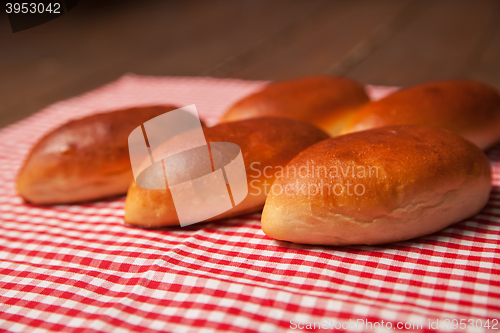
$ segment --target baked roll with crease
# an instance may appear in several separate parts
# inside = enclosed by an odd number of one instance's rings
[[[306,149],[288,163],[282,176],[275,181],[265,204],[262,216],[262,229],[267,236],[277,239],[296,243],[339,246],[369,244],[382,244],[407,240],[436,232],[479,213],[487,203],[492,185],[491,167],[488,158],[476,145],[456,134],[440,128],[419,126],[394,126],[374,129],[345,135],[325,140]]]
[[[17,189],[19,194],[26,202],[39,205],[62,204],[93,200],[126,193],[133,178],[130,162],[128,147],[128,136],[133,129],[150,119],[162,114],[178,108],[177,106],[159,106],[138,107],[98,114],[71,121],[47,134],[33,148],[26,159],[17,177]]]

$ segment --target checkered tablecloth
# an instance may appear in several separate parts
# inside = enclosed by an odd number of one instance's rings
[[[78,97],[57,103],[20,122],[0,130],[0,329],[8,331],[69,331],[208,332],[280,332],[316,323],[328,331],[388,332],[413,325],[408,331],[436,331],[428,328],[438,320],[440,332],[465,322],[467,332],[484,332],[487,319],[491,330],[498,332],[500,313],[500,146],[489,151],[494,170],[494,187],[489,204],[480,215],[430,236],[384,246],[359,246],[339,248],[297,245],[270,239],[260,230],[260,214],[255,214],[225,221],[175,228],[148,230],[123,225],[124,198],[79,205],[37,207],[24,204],[16,195],[14,181],[18,168],[32,145],[46,132],[72,118],[122,107],[147,104],[172,103],[180,106],[196,104],[200,115],[209,125],[214,123],[228,105],[266,83],[202,78],[161,78],[127,75],[117,81]],[[369,87],[371,98],[379,98],[391,92],[393,88]]]

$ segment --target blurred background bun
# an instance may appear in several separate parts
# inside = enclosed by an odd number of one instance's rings
[[[327,132],[332,136],[338,135],[349,117],[358,109],[369,100],[362,85],[349,78],[323,75],[304,77],[271,83],[260,91],[242,99],[229,108],[220,121],[224,122],[265,116],[282,117],[304,121],[314,124]]]
[[[403,89],[378,101],[367,104],[355,113],[344,128],[342,134],[350,133],[379,127],[397,125],[423,125],[441,127],[457,133],[470,140],[484,150],[500,140],[500,95],[496,89],[486,84],[470,80],[446,80],[426,83]]]

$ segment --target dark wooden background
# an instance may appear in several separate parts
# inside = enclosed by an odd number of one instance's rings
[[[367,84],[388,85],[409,85],[431,80],[451,78],[471,78],[481,80],[500,88],[500,0],[439,0],[429,1],[395,0],[290,0],[142,1],[81,0],[77,7],[65,15],[48,23],[22,32],[12,33],[3,9],[0,15],[0,127],[21,119],[51,103],[79,94],[111,81],[126,73],[157,75],[232,77],[247,79],[281,79],[310,74],[325,73],[347,75]]]

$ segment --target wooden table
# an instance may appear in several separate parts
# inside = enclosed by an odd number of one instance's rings
[[[150,75],[207,76],[273,80],[320,73],[346,75],[365,83],[381,85],[409,85],[430,80],[453,78],[471,78],[484,81],[500,88],[500,0],[450,0],[428,1],[397,0],[335,1],[328,0],[142,1],[81,0],[77,7],[65,15],[48,23],[22,32],[12,33],[5,13],[0,14],[0,127],[19,120],[53,102],[76,95],[111,81],[126,73]]]

